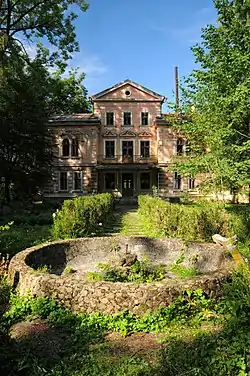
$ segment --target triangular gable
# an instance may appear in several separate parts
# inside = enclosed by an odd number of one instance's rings
[[[114,132],[110,130],[107,130],[103,135],[103,137],[117,137],[117,134]]]
[[[100,99],[101,99],[111,93],[128,85],[129,85],[146,94],[152,97],[156,100],[164,101],[165,97],[141,85],[131,80],[127,79],[127,80],[121,82],[111,87],[96,94],[91,97],[93,101]]]
[[[139,133],[139,137],[151,137],[152,135],[152,134],[146,131],[141,132]]]
[[[122,131],[120,134],[120,136],[125,137],[135,137],[137,134],[134,132],[130,130],[124,130],[126,131]]]

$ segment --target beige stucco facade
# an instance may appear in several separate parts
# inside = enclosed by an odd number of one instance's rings
[[[50,128],[55,137],[55,151],[53,182],[45,188],[45,195],[52,197],[70,197],[97,192],[112,192],[119,197],[133,197],[139,194],[151,192],[153,185],[157,187],[161,193],[167,196],[174,196],[191,187],[188,179],[182,179],[172,172],[171,166],[173,159],[177,153],[180,142],[180,138],[173,132],[171,124],[162,113],[162,105],[165,98],[157,93],[131,81],[127,80],[92,96],[93,108],[93,114],[79,114],[56,116],[50,120]],[[183,140],[183,153],[185,148]]]

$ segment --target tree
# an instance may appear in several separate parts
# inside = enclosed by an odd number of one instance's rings
[[[50,113],[47,105],[49,73],[38,59],[35,60],[25,65],[22,60],[18,59],[9,59],[7,64],[1,74],[0,79],[0,126],[1,130],[0,139],[0,177],[4,180],[6,201],[10,201],[10,185],[14,183],[17,188],[30,194],[36,187],[41,185],[50,175],[50,164],[52,159],[51,142],[47,126]]]
[[[202,32],[202,43],[191,48],[200,68],[193,71],[186,81],[186,86],[183,90],[183,106],[182,110],[185,115],[178,126],[186,135],[190,141],[189,152],[186,157],[185,161],[177,163],[176,166],[180,172],[191,175],[201,172],[206,174],[207,178],[205,182],[207,186],[220,189],[228,188],[235,193],[241,188],[250,184],[250,43],[250,0],[214,0],[214,4],[218,14],[218,24],[207,26]]]
[[[84,0],[0,0],[0,21],[1,63],[7,55],[12,53],[13,47],[17,44],[21,44],[24,39],[28,40],[45,38],[51,44],[61,51],[64,59],[68,59],[73,51],[78,51],[78,44],[76,40],[75,30],[73,22],[78,16],[73,10],[73,5],[78,5],[81,11],[86,11],[88,6]]]
[[[86,74],[82,73],[77,77],[77,69],[69,71],[69,76],[65,77],[62,77],[62,73],[63,72],[59,71],[53,74],[51,78],[51,92],[49,101],[49,105],[52,113],[59,114],[68,113],[66,114],[79,113],[86,113],[91,112],[91,104],[87,97],[87,91],[82,82]]]

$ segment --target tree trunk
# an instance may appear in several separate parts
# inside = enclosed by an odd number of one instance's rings
[[[10,181],[8,177],[5,177],[4,190],[5,188],[5,199],[8,204],[10,201]]]

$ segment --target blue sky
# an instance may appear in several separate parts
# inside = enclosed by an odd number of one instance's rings
[[[79,42],[81,51],[75,55],[71,62],[71,66],[79,66],[86,74],[85,85],[91,95],[128,78],[133,80],[172,99],[174,86],[174,66],[178,64],[181,77],[189,74],[195,66],[194,59],[190,47],[200,40],[201,28],[210,23],[215,23],[216,15],[212,0],[158,0],[154,2],[150,0],[88,0],[90,5],[88,11],[80,14],[76,24],[77,38]]]

